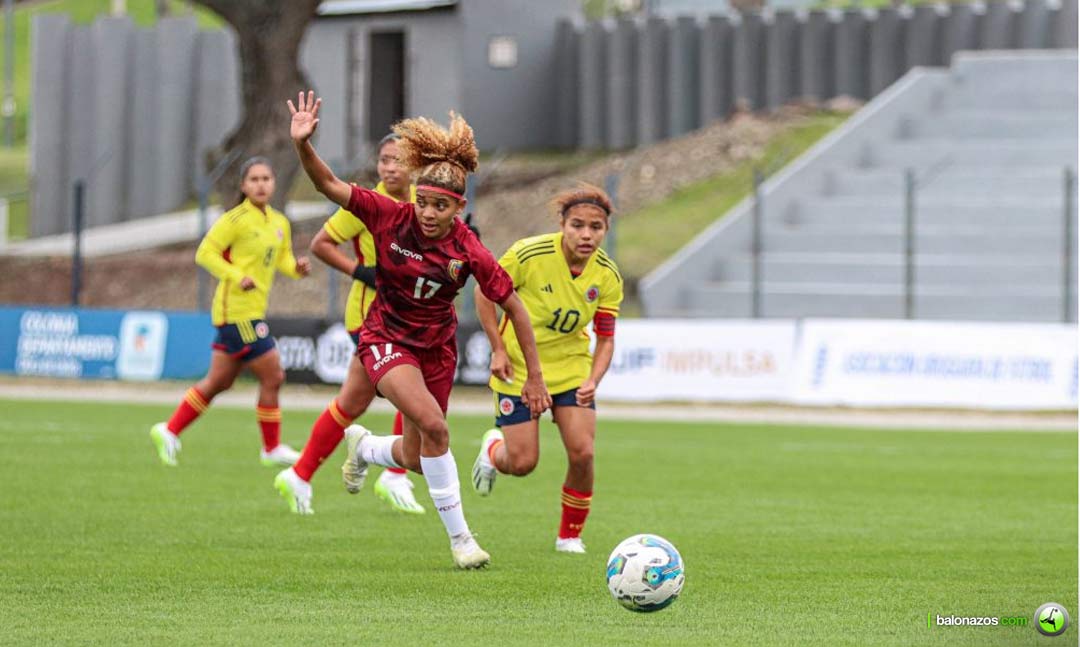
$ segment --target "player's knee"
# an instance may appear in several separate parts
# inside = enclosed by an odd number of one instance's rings
[[[445,419],[438,415],[432,414],[423,416],[416,422],[417,427],[420,434],[426,441],[436,443],[448,443],[449,439],[449,430]]]
[[[281,369],[269,372],[261,382],[261,386],[265,389],[275,390],[280,390],[285,380],[285,372]]]
[[[577,469],[582,469],[591,467],[594,460],[594,447],[591,445],[570,448],[568,451],[568,459],[571,466]]]
[[[524,476],[530,474],[535,468],[538,462],[538,453],[534,452],[529,452],[525,453],[519,453],[508,455],[508,460],[510,473],[515,476]]]

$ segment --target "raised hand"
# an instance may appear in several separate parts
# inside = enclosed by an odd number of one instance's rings
[[[301,91],[298,95],[298,100],[295,106],[291,100],[287,102],[291,114],[290,135],[294,142],[301,143],[306,142],[314,133],[317,127],[318,121],[317,115],[321,104],[321,99],[315,98],[313,91],[309,90],[306,95]]]

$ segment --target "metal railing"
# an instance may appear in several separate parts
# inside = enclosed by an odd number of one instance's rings
[[[921,173],[910,167],[903,169],[902,249],[903,311],[904,318],[913,319],[917,315],[916,301],[918,281],[918,191],[954,162],[947,156]],[[1061,321],[1067,323],[1076,320],[1077,314],[1073,295],[1077,288],[1073,272],[1076,261],[1077,178],[1075,169],[1066,165],[1063,170],[1061,273],[1060,281],[1061,299]],[[766,175],[756,167],[753,172],[753,202],[751,214],[750,255],[750,314],[754,319],[763,317],[763,283],[767,238],[765,232],[766,202],[762,186]]]

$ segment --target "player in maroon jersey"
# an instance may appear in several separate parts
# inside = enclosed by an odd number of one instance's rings
[[[458,568],[484,567],[491,558],[474,540],[463,515],[457,469],[449,447],[449,434],[445,414],[457,360],[453,300],[471,274],[485,296],[502,306],[517,332],[528,370],[522,397],[537,416],[552,404],[543,380],[529,314],[515,292],[509,276],[461,219],[467,174],[476,170],[478,157],[472,130],[462,118],[452,113],[449,131],[425,118],[403,120],[393,128],[398,135],[401,165],[418,173],[416,203],[399,203],[369,190],[353,186],[337,178],[316,153],[309,139],[317,127],[320,102],[310,91],[288,106],[292,115],[290,133],[306,173],[320,192],[361,219],[375,238],[377,295],[365,323],[356,355],[339,395],[318,418],[298,463],[280,473],[274,483],[296,513],[311,514],[311,475],[345,436],[348,441],[347,460],[342,470],[347,490],[355,492],[361,489],[369,463],[404,467],[423,474],[436,507],[450,537],[452,556]],[[404,436],[375,436],[359,425],[347,426],[367,409],[377,390],[406,417]]]

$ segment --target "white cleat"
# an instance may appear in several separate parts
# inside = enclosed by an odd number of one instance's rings
[[[274,486],[289,505],[293,513],[304,515],[310,515],[314,513],[312,506],[313,489],[310,483],[300,478],[291,467],[282,471],[275,477]]]
[[[280,443],[273,449],[268,452],[265,450],[260,450],[260,461],[265,466],[291,466],[295,464],[300,457],[300,453],[286,444]]]
[[[453,559],[457,567],[461,569],[480,569],[490,564],[490,555],[479,546],[471,533],[465,533],[451,539],[451,548]]]
[[[494,442],[505,439],[500,429],[492,429],[484,433],[479,453],[474,463],[472,471],[472,481],[474,489],[480,496],[489,496],[492,490],[494,482],[498,472],[490,460],[489,449]]]
[[[584,554],[586,553],[586,549],[580,537],[574,538],[557,538],[555,545],[555,551],[565,553]]]
[[[413,491],[414,484],[403,474],[396,474],[385,469],[375,483],[374,490],[377,496],[388,503],[398,511],[410,514],[425,514],[425,509],[416,501]]]
[[[371,434],[369,430],[358,424],[353,424],[345,429],[345,433],[347,456],[342,468],[342,476],[345,488],[350,494],[355,494],[360,491],[365,481],[368,469],[368,463],[360,457],[359,452],[360,444],[363,438]]]
[[[166,423],[163,422],[153,425],[150,432],[150,436],[156,448],[159,458],[164,465],[171,466],[178,466],[177,456],[181,450],[181,442],[178,436],[172,433],[167,427]]]

